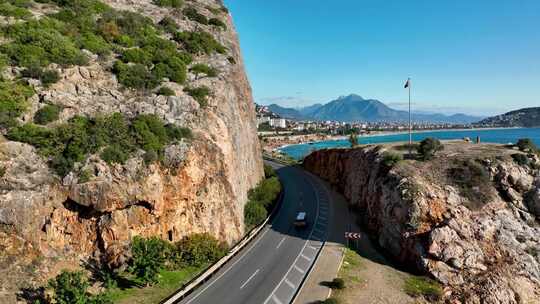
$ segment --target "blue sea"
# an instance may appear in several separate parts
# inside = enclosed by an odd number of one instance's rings
[[[521,138],[530,138],[540,147],[540,128],[517,128],[515,129],[502,129],[480,130],[466,130],[444,131],[434,131],[413,133],[413,141],[420,141],[428,137],[433,137],[442,140],[452,140],[461,139],[468,137],[475,142],[478,135],[482,142],[507,144],[508,143],[514,143]],[[301,144],[288,146],[280,149],[280,151],[298,160],[302,158],[313,151],[327,148],[346,147],[350,147],[349,140],[333,140],[329,141],[316,142],[312,144]],[[374,136],[359,136],[359,144],[370,144],[396,142],[404,142],[408,141],[408,134],[403,134],[382,135]]]

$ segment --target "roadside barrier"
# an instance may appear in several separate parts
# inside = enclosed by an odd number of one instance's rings
[[[160,304],[173,304],[179,302],[194,291],[199,286],[209,280],[247,245],[258,235],[260,231],[264,229],[266,225],[277,213],[282,203],[284,193],[282,184],[282,190],[279,195],[274,208],[271,213],[260,225],[253,228],[238,242],[232,247],[228,254],[213,264],[202,273],[201,274],[184,285],[172,295],[166,299],[160,302]]]

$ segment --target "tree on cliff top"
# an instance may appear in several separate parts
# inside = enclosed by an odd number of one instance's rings
[[[432,159],[437,152],[443,150],[444,148],[443,144],[437,139],[435,138],[430,137],[421,141],[419,146],[418,146],[417,150],[419,154],[423,160],[428,160]]]
[[[352,148],[353,146],[353,148],[357,146],[358,146],[358,137],[356,133],[355,132],[351,132],[350,136],[349,137],[349,141],[351,145]]]

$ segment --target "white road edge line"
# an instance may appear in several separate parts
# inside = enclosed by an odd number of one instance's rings
[[[240,261],[247,255],[264,236],[269,230],[268,227],[261,236],[255,240],[251,247],[250,247],[226,270],[214,280],[208,284],[205,288],[198,293],[185,304],[188,304],[192,302],[203,293],[217,281],[220,279]]]
[[[286,237],[287,236],[283,237],[283,238],[276,247],[276,249],[279,249],[283,242],[285,241]]]
[[[268,297],[264,302],[264,304],[268,303],[269,300],[272,299],[276,300],[275,293],[276,291],[280,286],[286,278],[292,269],[297,266],[295,265],[303,251],[304,251],[314,232],[314,227],[313,227],[307,240],[306,240],[302,249],[291,266],[283,278],[277,285]],[[319,219],[319,213],[320,197],[316,190],[314,183],[306,178],[305,180],[311,185],[313,189],[315,189],[314,193],[315,193],[317,204],[317,213],[315,221],[315,223],[317,223]],[[293,295],[293,301],[294,299],[294,293]]]
[[[240,289],[242,289],[257,275],[260,270],[261,269],[257,269],[247,280],[248,281],[243,282],[245,283],[241,285]]]

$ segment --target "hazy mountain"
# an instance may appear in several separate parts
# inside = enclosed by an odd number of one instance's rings
[[[309,117],[303,115],[299,110],[292,108],[287,108],[280,106],[276,104],[272,104],[268,106],[268,109],[272,112],[279,115],[281,117],[294,120],[298,120],[309,119]]]
[[[500,115],[488,118],[477,123],[480,125],[488,125],[500,127],[536,127],[540,126],[540,107],[534,107],[530,108],[526,108],[513,111]]]
[[[283,117],[298,120],[327,120],[353,122],[353,121],[374,122],[388,121],[393,122],[408,121],[408,112],[399,110],[392,109],[380,101],[372,99],[365,99],[358,95],[352,94],[347,96],[343,96],[324,105],[318,104],[298,109],[282,107],[275,104],[270,105],[269,109],[273,112]],[[417,121],[443,123],[465,124],[479,121],[483,117],[476,117],[463,114],[445,115],[439,114],[413,113],[413,119]]]

